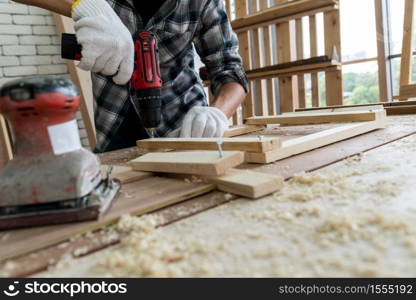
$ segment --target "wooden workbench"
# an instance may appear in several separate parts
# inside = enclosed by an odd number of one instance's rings
[[[391,142],[416,133],[414,126],[415,116],[390,117],[392,124],[386,129],[373,132],[283,160],[270,165],[245,165],[240,167],[270,174],[278,174],[287,179],[299,172],[315,170],[351,156],[367,151]],[[112,240],[100,239],[105,234],[101,231],[97,231],[92,234],[74,240],[63,247],[62,244],[46,247],[30,253],[23,251],[19,257],[18,253],[32,243],[44,239],[49,242],[54,234],[59,235],[60,230],[81,225],[64,225],[47,228],[39,228],[1,233],[2,246],[0,254],[14,253],[13,259],[8,261],[8,266],[14,265],[5,275],[12,276],[25,276],[42,271],[68,253],[72,253],[81,247],[87,249],[80,256],[84,256],[119,242],[119,239]],[[230,197],[220,192],[215,191],[196,197],[188,196],[185,201],[154,212],[163,215],[165,222],[161,225],[166,225],[236,199],[238,197]],[[123,164],[143,153],[137,147],[105,154],[101,157],[104,164]],[[152,190],[149,185],[138,182],[129,184],[123,188],[123,192],[128,191],[128,195],[139,201],[144,198],[148,198]],[[298,126],[285,128],[283,133],[286,138],[301,136],[322,129],[315,126]],[[168,193],[173,193],[168,189],[183,183],[183,181],[171,179],[161,179],[171,183],[165,185]],[[188,188],[184,189],[179,193],[189,194],[189,190],[203,188],[191,184]],[[155,182],[154,186],[160,186],[160,182]],[[157,199],[157,193],[152,195]]]

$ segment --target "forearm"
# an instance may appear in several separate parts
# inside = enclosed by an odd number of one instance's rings
[[[77,0],[15,0],[13,1],[28,5],[35,6],[46,9],[53,12],[70,17],[71,15],[71,10],[72,4]]]
[[[215,97],[214,102],[212,106],[217,108],[224,112],[224,113],[229,119],[235,114],[239,105],[243,103],[246,97],[246,93],[243,87],[239,83],[235,82],[231,82],[223,85]]]

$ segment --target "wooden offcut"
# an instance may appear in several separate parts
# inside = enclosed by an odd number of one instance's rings
[[[224,137],[234,137],[255,132],[260,131],[266,128],[266,126],[260,125],[248,125],[242,124],[244,125],[237,125],[230,128],[224,133]]]
[[[209,179],[210,183],[215,183],[220,191],[226,192],[253,199],[257,199],[279,191],[283,186],[283,178],[280,176],[271,175],[252,171],[232,169],[227,172],[224,176]]]
[[[267,152],[279,148],[281,144],[280,138],[274,137],[272,138],[268,137],[255,137],[249,138],[220,138],[222,139],[214,138],[156,138],[137,141],[137,144],[139,148],[154,150],[159,149],[186,150],[218,150],[218,142],[221,142],[221,149],[229,151],[238,151],[261,152]]]
[[[134,170],[141,171],[145,171],[165,173],[186,174],[204,175],[213,176],[219,176],[224,174],[231,168],[238,166],[244,162],[244,152],[236,151],[222,151],[222,158],[218,151],[191,151],[187,152],[148,153],[134,160],[129,163]]]
[[[311,124],[334,123],[358,122],[371,121],[376,120],[377,114],[380,112],[372,111],[356,111],[354,112],[342,112],[320,113],[312,113],[308,114],[304,113],[300,114],[290,114],[278,116],[264,117],[256,117],[248,118],[246,121],[247,124],[254,125],[281,124],[279,125],[304,125]]]

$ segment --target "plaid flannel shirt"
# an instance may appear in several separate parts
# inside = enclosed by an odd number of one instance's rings
[[[193,106],[207,106],[207,98],[200,78],[194,67],[194,45],[203,62],[207,67],[214,95],[222,85],[229,82],[239,82],[247,91],[248,87],[247,80],[238,51],[238,41],[232,29],[224,8],[223,0],[167,0],[145,27],[131,0],[107,0],[132,34],[144,29],[152,32],[156,35],[160,52],[161,70],[163,83],[162,94],[162,123],[157,129],[157,135],[162,137],[181,126],[182,119]],[[111,77],[92,73],[95,110],[95,120],[97,136],[97,143],[96,152],[104,152],[123,121],[126,114],[130,108],[128,85],[122,86],[114,84]]]

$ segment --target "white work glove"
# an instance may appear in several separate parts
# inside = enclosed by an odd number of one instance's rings
[[[208,138],[213,137],[222,137],[229,126],[228,120],[226,116],[220,109],[213,107],[193,107],[187,114],[184,119],[181,130],[180,137],[185,138],[199,138],[204,137]]]
[[[75,28],[78,42],[82,45],[82,59],[78,66],[81,69],[109,76],[114,75],[113,80],[116,84],[123,85],[127,83],[131,78],[134,67],[134,45],[132,35],[108,3],[104,0],[81,0],[73,9],[73,18],[75,21]]]

